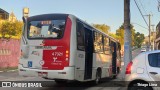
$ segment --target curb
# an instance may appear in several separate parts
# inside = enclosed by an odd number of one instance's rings
[[[0,73],[2,72],[4,71],[0,71]]]
[[[14,72],[19,70],[17,69],[13,70],[9,70],[5,72]]]
[[[11,70],[5,71],[0,71],[0,73],[5,72],[14,72],[19,70],[17,69],[13,70]]]

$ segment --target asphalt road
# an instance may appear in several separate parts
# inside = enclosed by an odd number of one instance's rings
[[[116,86],[114,87],[108,87],[111,81],[113,82],[114,81],[118,81],[123,80],[122,77],[123,74],[122,73],[120,74],[119,75],[117,79],[112,79],[108,78],[104,79],[103,80],[100,84],[96,85],[94,85],[90,82],[86,82],[82,83],[78,82],[71,82],[67,84],[63,85],[58,85],[53,81],[55,80],[46,80],[41,78],[35,77],[25,77],[19,76],[17,71],[15,72],[6,72],[0,73],[0,81],[51,81],[50,86],[51,87],[47,87],[31,88],[0,88],[0,90],[123,90],[127,89],[125,87],[121,87],[121,85],[119,84],[115,84],[117,83],[113,84]],[[132,52],[132,56],[133,58],[139,54],[140,53],[140,49],[138,49]]]
[[[90,82],[83,82],[85,83],[77,82],[69,82],[68,84],[62,85],[64,84],[60,85],[57,84],[53,81],[55,80],[46,80],[41,78],[29,77],[23,77],[18,75],[18,72],[7,72],[3,73],[0,73],[0,79],[1,79],[0,81],[49,81],[51,82],[49,86],[51,87],[44,87],[40,88],[42,87],[36,88],[2,88],[1,86],[0,90],[76,90],[74,89],[79,90],[118,90],[122,87],[119,87],[118,83],[117,85],[115,83],[115,85],[116,87],[107,87],[111,80],[112,81],[114,80],[110,78],[103,79],[103,81],[99,84],[98,85],[94,85]],[[11,74],[11,78],[10,76]]]

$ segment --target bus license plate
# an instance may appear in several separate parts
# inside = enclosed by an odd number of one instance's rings
[[[41,77],[47,77],[48,76],[48,72],[38,72],[38,76]]]

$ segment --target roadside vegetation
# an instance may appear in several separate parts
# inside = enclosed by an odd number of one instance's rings
[[[93,24],[94,27],[106,33],[107,34],[108,34],[113,37],[120,42],[122,49],[124,46],[124,25],[121,25],[116,31],[116,33],[111,33],[110,31],[110,27],[108,25],[102,24]],[[132,36],[131,35],[132,39],[132,40],[131,44],[133,48],[134,47],[140,48],[141,47],[143,43],[145,38],[144,34],[140,33],[141,32],[136,32],[136,30],[135,30],[133,25],[129,25],[131,26],[131,30]]]
[[[6,20],[0,20],[0,39],[4,40],[8,40],[12,38],[13,39],[20,39],[21,37],[22,32],[23,22],[19,21],[15,21],[13,22]]]

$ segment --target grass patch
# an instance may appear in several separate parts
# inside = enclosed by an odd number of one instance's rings
[[[0,68],[0,71],[4,71],[5,72],[11,70],[15,70],[19,68],[17,67],[8,67],[6,68]]]

